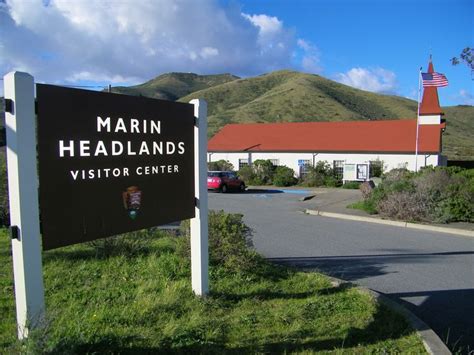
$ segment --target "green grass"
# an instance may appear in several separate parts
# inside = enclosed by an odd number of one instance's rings
[[[443,153],[453,160],[474,160],[474,142],[473,138],[474,126],[474,106],[461,106],[444,107],[445,116],[447,125],[443,137]]]
[[[361,183],[356,181],[349,181],[342,185],[341,187],[345,189],[360,189],[360,187]]]
[[[10,247],[6,231],[0,230],[0,312],[0,352],[9,353],[32,351],[52,353],[181,353],[281,353],[285,352],[306,353],[425,353],[419,337],[408,326],[403,318],[377,303],[369,296],[353,288],[332,286],[328,279],[320,274],[299,272],[263,262],[253,273],[232,272],[218,265],[210,269],[211,295],[205,299],[193,296],[190,285],[189,259],[179,255],[185,240],[157,232],[149,233],[145,232],[104,242],[67,247],[43,253],[43,261],[48,319],[46,331],[34,333],[31,341],[20,345],[16,338]]]
[[[356,209],[358,209],[366,212],[370,214],[376,214],[378,213],[374,205],[368,201],[362,200],[348,205],[347,208]]]

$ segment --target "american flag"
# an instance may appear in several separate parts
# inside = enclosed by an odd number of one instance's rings
[[[421,73],[422,77],[423,87],[444,87],[448,85],[448,81],[445,75],[440,73],[432,72],[434,73]]]

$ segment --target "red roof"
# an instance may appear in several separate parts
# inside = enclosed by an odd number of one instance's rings
[[[367,152],[394,153],[415,153],[416,120],[382,120],[376,121],[315,122],[292,123],[250,124],[229,124],[222,128],[208,143],[208,151],[213,152],[240,152],[244,151],[259,152]],[[441,124],[419,126],[419,153],[439,153],[441,149],[441,130],[445,125]]]
[[[425,87],[423,93],[422,100],[420,106],[420,115],[440,115],[444,114],[441,109],[438,96],[437,87]],[[430,60],[428,69],[428,73],[433,73],[434,71],[433,63],[430,58]]]

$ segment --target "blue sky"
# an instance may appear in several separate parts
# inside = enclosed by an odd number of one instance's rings
[[[470,0],[241,0],[76,0],[0,0],[0,76],[12,70],[28,71],[39,82],[74,85],[126,85],[140,83],[165,72],[178,71],[204,74],[228,72],[241,76],[252,76],[280,69],[291,69],[317,74],[342,83],[370,91],[417,98],[419,67],[427,68],[429,56],[432,52],[435,69],[448,77],[450,85],[439,90],[441,105],[474,104],[473,81],[469,70],[464,64],[453,68],[449,59],[459,54],[464,47],[474,46],[474,1]]]
[[[474,104],[473,82],[466,66],[453,67],[449,60],[467,46],[474,47],[474,2],[470,0],[364,0],[352,1],[348,0],[334,1],[327,0],[319,1],[304,0],[296,1],[272,0],[259,1],[242,1],[243,6],[242,11],[248,13],[265,13],[281,20],[286,27],[293,28],[297,37],[309,41],[318,48],[322,75],[332,79],[340,79],[339,73],[347,73],[354,68],[367,69],[371,74],[377,67],[395,73],[395,79],[392,91],[399,95],[416,98],[418,86],[418,72],[420,65],[426,71],[430,52],[432,53],[435,70],[445,74],[450,82],[448,88],[439,89],[441,105]]]

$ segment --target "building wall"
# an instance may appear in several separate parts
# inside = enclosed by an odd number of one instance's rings
[[[307,160],[311,166],[319,161],[326,161],[332,165],[335,160],[342,160],[348,163],[361,163],[378,160],[383,161],[384,167],[384,171],[388,171],[395,168],[404,167],[410,170],[415,170],[415,154],[364,154],[342,153],[338,154],[334,153],[284,153],[278,152],[270,153],[248,152],[240,152],[220,153],[208,152],[208,162],[214,162],[220,160],[227,160],[233,164],[235,170],[239,170],[239,159],[246,159],[250,162],[260,159],[267,160],[265,159],[277,160],[277,165],[284,165],[293,169],[296,175],[299,176],[299,169],[298,160]],[[430,155],[420,154],[418,157],[418,168],[429,165],[437,166],[442,164],[442,160],[440,155]]]

